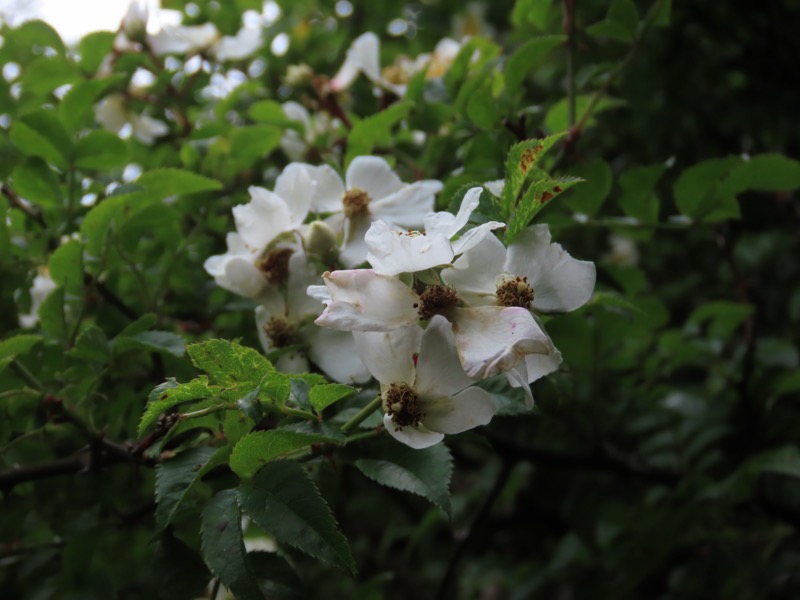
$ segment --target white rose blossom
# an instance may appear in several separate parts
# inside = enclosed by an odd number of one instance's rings
[[[424,332],[417,324],[385,333],[371,332],[354,334],[358,351],[367,367],[380,384],[382,402],[385,413],[384,424],[389,434],[400,442],[417,449],[425,448],[441,442],[446,434],[456,434],[490,422],[497,409],[490,395],[484,390],[473,386],[475,382],[464,373],[454,349],[454,342],[450,326],[443,317],[438,316],[433,318]]]
[[[30,290],[31,304],[29,313],[18,315],[19,324],[23,328],[31,328],[36,326],[39,321],[39,310],[42,304],[51,293],[57,289],[57,285],[50,275],[48,268],[42,268],[34,278]]]
[[[169,132],[169,126],[163,121],[130,110],[126,98],[121,94],[111,94],[100,101],[95,108],[95,116],[99,124],[105,129],[118,134],[124,134],[127,126],[130,126],[130,134],[144,144],[152,145],[156,138],[166,136]]]
[[[155,34],[147,35],[147,42],[154,54],[158,56],[180,54],[192,54],[206,50],[220,40],[219,32],[213,23],[205,23],[201,25],[186,26],[180,25],[165,25]]]

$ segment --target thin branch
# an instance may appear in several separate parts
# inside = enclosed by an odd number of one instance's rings
[[[47,224],[43,216],[41,208],[35,206],[23,201],[11,187],[0,183],[0,190],[8,199],[12,207],[20,210],[33,220],[43,229],[47,230]]]

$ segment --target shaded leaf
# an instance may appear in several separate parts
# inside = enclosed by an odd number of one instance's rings
[[[147,405],[138,427],[139,437],[152,425],[157,421],[160,415],[174,407],[187,402],[214,397],[217,390],[213,389],[209,384],[207,377],[201,376],[187,383],[179,384],[172,378],[153,389],[149,396]]]
[[[349,397],[358,392],[357,389],[343,384],[331,383],[330,384],[316,385],[311,388],[309,392],[309,400],[315,411],[320,412],[325,408],[334,403]]]
[[[253,432],[241,438],[234,448],[230,458],[230,467],[238,475],[243,478],[250,478],[260,469],[269,462],[283,458],[287,454],[307,447],[311,444],[336,441],[321,435],[276,429],[270,430]]]
[[[218,450],[208,446],[200,446],[185,451],[172,458],[161,463],[156,467],[155,496],[157,504],[156,509],[156,518],[163,527],[169,525],[180,504],[194,483],[199,480],[206,471],[204,468]]]

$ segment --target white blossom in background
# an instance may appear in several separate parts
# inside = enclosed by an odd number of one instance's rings
[[[333,119],[325,113],[318,113],[313,115],[301,104],[293,101],[289,101],[282,104],[284,115],[290,120],[302,124],[303,134],[291,128],[285,128],[280,142],[281,148],[291,161],[302,161],[306,156],[310,148],[314,146],[318,138],[332,133],[341,128],[341,122],[337,119]]]
[[[30,312],[26,314],[20,314],[18,318],[20,326],[24,328],[31,328],[36,326],[39,321],[39,310],[42,304],[51,293],[57,289],[57,285],[51,277],[47,268],[42,268],[34,278],[30,291],[31,303]]]
[[[186,26],[180,25],[165,25],[156,33],[147,36],[147,42],[155,55],[160,56],[177,54],[181,55],[192,54],[206,50],[220,40],[219,32],[213,23],[205,23],[201,25]]]
[[[639,262],[639,254],[637,245],[635,240],[627,236],[616,234],[611,234],[608,239],[610,250],[606,257],[611,263],[620,266],[636,266]]]
[[[149,18],[149,11],[147,5],[140,0],[132,0],[120,24],[120,33],[124,34],[129,40],[142,40],[145,34]]]
[[[445,434],[456,434],[490,422],[497,409],[490,395],[484,390],[474,386],[475,381],[465,374],[459,362],[449,324],[443,317],[433,317],[425,331],[416,324],[386,333],[354,333],[359,354],[369,370],[380,384],[382,402],[385,414],[384,425],[391,436],[410,447],[418,449],[429,447],[442,441]]]
[[[156,138],[166,136],[169,132],[169,126],[165,122],[134,111],[129,108],[127,100],[122,94],[112,94],[102,99],[95,107],[95,116],[99,124],[105,129],[123,136],[128,133],[143,143],[149,145],[153,144]]]
[[[209,52],[217,61],[236,60],[241,60],[249,57],[263,46],[264,41],[262,31],[260,27],[251,27],[243,26],[235,36],[224,36],[210,48]]]

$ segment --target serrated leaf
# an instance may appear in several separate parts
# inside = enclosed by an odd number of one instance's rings
[[[633,0],[612,0],[607,14],[605,20],[588,27],[587,32],[591,35],[607,37],[624,42],[630,42],[635,41],[639,22],[639,13]]]
[[[214,496],[203,511],[201,530],[203,558],[213,574],[241,600],[264,600],[258,587],[256,578],[248,562],[241,529],[241,516],[235,490],[223,490]]]
[[[539,162],[544,155],[565,133],[560,133],[540,139],[530,139],[515,144],[510,150],[507,157],[505,167],[505,183],[503,188],[501,200],[503,209],[503,213],[506,218],[511,215],[519,193],[529,173]]]
[[[376,114],[355,123],[348,136],[348,149],[345,163],[346,167],[356,156],[369,154],[376,145],[385,144],[390,144],[392,140],[391,129],[402,119],[407,117],[412,107],[411,103],[401,101]]]
[[[82,69],[91,74],[95,73],[104,59],[112,49],[116,35],[114,33],[106,31],[99,31],[90,33],[82,38],[78,43],[79,63]]]
[[[333,383],[313,386],[309,392],[309,400],[316,412],[320,412],[325,408],[334,403],[349,397],[358,392],[355,388],[343,384]]]
[[[545,35],[532,38],[512,53],[505,64],[504,72],[506,88],[512,93],[519,89],[526,75],[540,64],[542,60],[552,50],[566,41],[566,35]]]
[[[206,471],[204,468],[212,457],[217,453],[218,449],[207,446],[200,446],[183,452],[172,458],[161,463],[156,467],[155,496],[157,504],[156,509],[156,518],[163,528],[169,525],[179,506],[193,484],[199,480]]]
[[[552,179],[548,177],[533,182],[528,188],[521,199],[508,223],[506,237],[506,242],[510,243],[516,235],[527,227],[535,216],[541,210],[554,198],[583,180],[571,177]]]
[[[41,336],[30,334],[22,334],[0,341],[0,372],[4,370],[16,357],[26,354],[43,339]]]
[[[82,293],[84,281],[83,280],[82,257],[82,244],[77,240],[73,239],[62,245],[54,251],[49,260],[49,269],[51,277],[58,285],[63,286],[66,291],[76,295]]]
[[[165,168],[145,172],[134,182],[145,189],[146,196],[150,201],[161,200],[170,196],[190,194],[221,189],[222,185],[219,181],[187,171],[173,168]]]
[[[800,450],[795,446],[789,445],[764,451],[750,458],[725,480],[718,484],[709,487],[702,495],[707,498],[720,498],[732,504],[741,502],[754,493],[757,482],[763,473],[777,474],[800,479]]]
[[[336,441],[322,435],[275,429],[270,430],[253,432],[241,438],[234,448],[230,458],[230,467],[236,474],[245,479],[253,477],[263,466],[271,462],[285,457],[288,453],[305,448],[313,444]]]
[[[235,128],[231,131],[230,136],[231,157],[241,166],[248,166],[260,159],[265,157],[279,145],[283,133],[282,129],[271,125],[249,125]]]
[[[117,337],[129,337],[148,330],[155,326],[158,321],[157,316],[153,313],[146,313],[133,322],[128,325],[119,333]]]
[[[144,331],[130,335],[121,335],[116,338],[115,346],[115,350],[119,352],[123,352],[130,349],[139,349],[154,352],[166,353],[178,357],[185,355],[186,349],[183,338],[179,335],[171,332],[161,331]]]
[[[201,376],[187,383],[179,384],[171,379],[153,389],[149,396],[148,402],[139,424],[138,431],[140,437],[146,430],[158,420],[159,416],[174,407],[187,402],[214,397],[219,390],[211,387],[206,376]]]
[[[105,170],[123,166],[128,160],[128,147],[116,134],[103,130],[93,131],[78,140],[75,147],[74,158],[75,165],[82,169]]]
[[[272,100],[262,100],[252,104],[248,109],[247,114],[253,120],[270,124],[284,126],[288,124],[290,120],[286,115],[282,106],[279,102]]]
[[[27,158],[14,168],[11,175],[16,192],[25,199],[46,207],[60,206],[62,202],[62,195],[58,177],[42,158],[35,156]]]
[[[80,334],[77,339],[74,346],[66,353],[70,356],[90,361],[106,363],[110,359],[110,354],[108,338],[102,330],[95,325],[91,325]]]
[[[288,461],[276,461],[268,464],[251,480],[245,482],[237,489],[242,510],[261,528],[280,542],[288,544],[314,557],[346,569],[355,575],[356,566],[346,539],[339,530],[330,509],[304,471],[295,463]]]
[[[366,450],[365,455],[355,461],[356,467],[366,476],[383,485],[422,496],[440,508],[449,515],[450,507],[449,483],[452,472],[452,458],[448,449],[443,443],[421,450],[413,449],[394,440],[385,439],[373,444]]]
[[[667,168],[661,164],[634,168],[626,171],[621,175],[619,181],[621,189],[621,193],[618,198],[618,202],[625,214],[646,223],[654,223],[658,221],[659,211],[659,200],[654,190],[656,184]]]
[[[187,351],[194,365],[208,374],[211,381],[216,384],[226,387],[232,386],[239,382],[255,382],[254,387],[266,376],[275,372],[274,366],[262,355],[257,351],[226,340],[216,339],[189,345]]]
[[[15,56],[19,61],[23,57],[32,53],[34,47],[38,46],[43,48],[48,47],[52,48],[60,55],[64,55],[65,47],[59,35],[52,26],[41,20],[30,20],[4,34],[5,40],[4,48],[9,48],[16,52]]]
[[[63,126],[52,111],[40,110],[28,114],[13,123],[10,133],[10,139],[23,153],[29,156],[38,156],[64,170],[68,167],[68,158],[71,152],[72,143]]]

